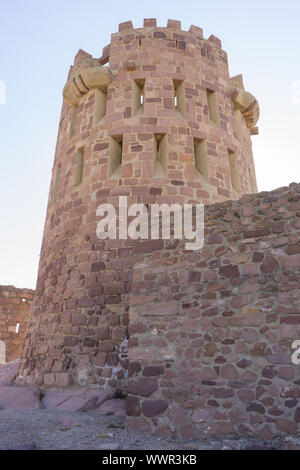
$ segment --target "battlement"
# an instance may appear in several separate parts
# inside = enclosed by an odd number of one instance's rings
[[[202,54],[207,57],[207,51],[213,47],[222,49],[222,45],[221,40],[212,34],[206,40],[203,36],[203,29],[197,26],[191,25],[188,31],[181,30],[181,22],[177,20],[173,20],[169,19],[166,27],[158,26],[155,18],[144,19],[143,28],[134,28],[131,21],[120,23],[118,29],[118,33],[113,33],[111,37],[111,44],[121,40],[125,41],[127,44],[135,42],[139,48],[143,46],[143,40],[147,38],[163,39],[168,41],[168,47],[173,47],[179,50],[185,50],[188,44],[196,44],[199,39],[204,46]],[[103,65],[109,61],[109,52],[110,44],[103,48],[102,55],[99,60]]]
[[[112,37],[117,37],[121,33],[122,35],[133,32],[138,34],[141,31],[145,31],[146,34],[150,32],[151,34],[155,29],[153,37],[167,39],[172,39],[190,42],[193,42],[192,38],[197,39],[204,39],[203,34],[203,29],[197,26],[191,25],[188,31],[182,30],[181,25],[181,21],[169,19],[166,27],[160,26],[157,25],[157,19],[153,18],[144,19],[143,28],[134,28],[131,20],[119,24],[118,33],[113,34]],[[213,44],[221,49],[222,45],[221,40],[212,34],[207,40]],[[167,35],[154,34],[158,31],[165,32]],[[179,31],[183,36],[178,36]],[[127,37],[127,41],[128,40],[132,39]]]

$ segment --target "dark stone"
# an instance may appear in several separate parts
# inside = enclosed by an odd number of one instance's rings
[[[296,399],[292,399],[290,400],[286,400],[285,402],[285,406],[289,407],[287,408],[292,408],[296,406],[298,402]]]
[[[275,371],[273,366],[266,366],[262,371],[262,375],[263,377],[272,378],[276,376],[277,375],[277,371],[276,370]]]
[[[102,270],[106,269],[105,268],[105,263],[103,262],[94,262],[92,265],[92,272],[96,272]]]
[[[262,273],[269,273],[280,270],[279,269],[279,264],[277,260],[274,257],[270,256],[266,256],[265,259],[260,268]]]
[[[168,406],[166,401],[162,400],[151,400],[147,401],[142,402],[142,410],[145,416],[150,417],[152,417],[160,415],[166,410]]]
[[[295,415],[295,420],[296,422],[300,422],[300,409],[299,406],[296,410]]]
[[[224,266],[220,267],[219,272],[220,276],[224,276],[228,278],[230,278],[239,277],[240,275],[239,271],[238,266],[234,265],[226,265],[228,266]]]
[[[128,382],[127,392],[130,394],[143,396],[144,397],[149,397],[158,387],[157,380],[152,378],[142,377],[144,378],[139,378],[136,380],[131,379]]]
[[[131,396],[127,396],[126,401],[126,415],[129,416],[139,416],[141,412],[141,409],[139,403],[139,399],[136,397]]]
[[[215,400],[208,400],[207,404],[210,406],[214,407],[218,407],[220,406],[218,402]]]
[[[130,377],[137,373],[141,371],[141,367],[140,363],[136,362],[129,362],[128,369],[128,376]]]
[[[259,252],[254,252],[253,255],[253,259],[252,257],[253,262],[259,262],[263,261],[264,257],[264,254]]]
[[[243,369],[251,365],[251,361],[245,359],[241,359],[243,360],[240,360],[237,364],[238,367]]]
[[[148,377],[155,376],[159,376],[163,374],[164,372],[164,368],[161,366],[148,366],[150,367],[145,367],[143,371],[143,376]]]
[[[248,238],[263,237],[270,234],[270,230],[268,229],[263,229],[259,230],[255,230],[249,231],[244,232],[244,238]]]
[[[214,389],[212,392],[213,396],[217,398],[226,398],[234,396],[234,393],[232,389],[218,388],[219,389]]]
[[[278,408],[277,406],[274,406],[268,410],[268,413],[272,415],[273,416],[279,416],[283,414],[283,411]]]
[[[250,412],[252,411],[255,412],[262,414],[265,414],[265,410],[264,406],[258,403],[249,403],[247,406],[247,411]]]

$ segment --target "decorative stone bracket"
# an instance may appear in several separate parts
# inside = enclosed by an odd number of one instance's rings
[[[77,106],[82,96],[92,89],[106,87],[113,79],[113,75],[109,67],[101,65],[99,65],[99,59],[90,59],[89,62],[90,66],[85,65],[77,67],[74,72],[72,68],[67,82],[63,90],[63,97],[68,104]]]
[[[242,114],[246,121],[247,125],[250,130],[254,129],[257,122],[260,114],[260,110],[258,102],[256,98],[250,93],[246,91],[243,84],[243,80],[241,75],[231,78],[232,87],[230,90],[230,94],[235,110],[240,110]]]

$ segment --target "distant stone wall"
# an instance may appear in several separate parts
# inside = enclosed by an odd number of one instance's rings
[[[256,125],[259,109],[256,99],[245,90],[241,76],[230,77],[226,51],[222,50],[221,41],[214,36],[205,39],[201,28],[193,26],[184,32],[179,21],[169,20],[166,27],[157,26],[156,19],[145,19],[143,28],[134,29],[131,21],[120,24],[118,32],[112,35],[110,45],[104,48],[102,57],[96,58],[81,50],[77,53],[63,92],[64,99],[60,121],[38,275],[36,294],[23,351],[19,379],[21,383],[50,387],[74,385],[97,384],[115,389],[123,388],[127,381],[127,364],[126,351],[128,319],[127,305],[130,291],[133,258],[140,253],[140,240],[99,240],[96,234],[98,219],[96,212],[100,204],[112,203],[117,209],[120,196],[128,197],[128,205],[136,203],[155,204],[211,203],[231,199],[257,190],[252,150],[251,135],[257,133]],[[154,250],[161,245],[161,240],[150,240],[147,246]]]
[[[29,289],[19,289],[12,286],[0,286],[0,364],[11,361],[20,356],[27,328],[28,319],[30,304],[34,294],[34,291]]]
[[[127,407],[127,427],[163,435],[174,435],[190,438],[205,436],[254,435],[266,440],[279,435],[299,433],[300,417],[300,366],[292,363],[292,343],[300,337],[300,185],[291,184],[289,188],[243,196],[240,200],[220,203],[205,207],[205,244],[202,251],[184,252],[184,243],[164,241],[164,249],[144,254],[141,242],[139,259],[135,260],[130,305],[129,376]]]

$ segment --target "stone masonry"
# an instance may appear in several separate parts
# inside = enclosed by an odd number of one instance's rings
[[[29,289],[19,289],[12,286],[0,286],[0,364],[11,361],[19,357],[21,353],[24,340],[26,334],[28,321],[30,304],[33,298],[34,291]]]
[[[204,40],[201,28],[193,26],[183,32],[179,21],[169,20],[167,27],[157,27],[155,19],[145,19],[143,28],[134,30],[131,22],[122,23],[98,60],[79,50],[63,91],[63,102],[42,246],[36,293],[31,309],[28,332],[24,344],[18,382],[46,387],[95,384],[127,394],[127,426],[131,429],[182,437],[255,435],[266,440],[279,435],[299,433],[300,411],[298,404],[300,393],[299,367],[292,362],[292,343],[300,337],[300,298],[299,293],[300,249],[300,186],[295,184],[267,193],[257,193],[257,189],[250,136],[258,133],[259,106],[254,96],[245,90],[241,76],[230,78],[226,54],[215,35]],[[106,202],[118,206],[119,196],[127,196],[129,203],[205,204],[205,243],[202,251],[185,251],[185,240],[98,240],[96,207]]]
[[[131,429],[190,438],[208,436],[241,436],[268,439],[281,435],[300,435],[300,366],[292,362],[293,342],[300,339],[300,184],[244,197],[238,201],[229,201],[205,207],[205,244],[203,250],[191,252],[184,250],[183,241],[165,241],[160,249],[146,253],[141,247],[141,254],[133,259],[133,282],[131,287],[130,308],[129,373],[127,407],[127,426]]]
[[[157,27],[155,19],[145,19],[143,28],[134,29],[130,21],[119,25],[119,32],[112,35],[110,44],[104,48],[99,60],[79,50],[63,91],[63,102],[44,233],[35,299],[31,311],[28,333],[24,347],[19,382],[49,386],[95,383],[123,390],[126,385],[129,296],[133,279],[132,256],[140,252],[139,240],[99,240],[96,235],[96,208],[103,203],[118,205],[119,196],[128,196],[128,203],[210,203],[239,197],[257,190],[250,135],[257,133],[256,123],[259,115],[259,107],[255,97],[245,90],[241,76],[230,78],[226,54],[222,49],[220,40],[214,36],[204,39],[202,29],[194,26],[183,32],[179,21],[169,20],[167,27]],[[161,246],[161,241],[149,241],[148,250],[156,249]]]

